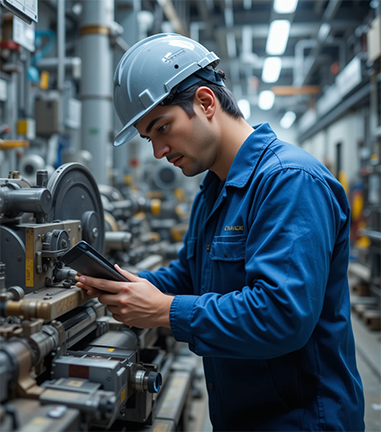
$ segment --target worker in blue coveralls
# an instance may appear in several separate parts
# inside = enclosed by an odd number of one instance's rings
[[[193,204],[188,230],[177,260],[155,272],[141,271],[138,276],[116,267],[132,283],[108,281],[80,275],[78,285],[106,306],[116,320],[139,328],[170,327],[177,341],[188,343],[190,350],[203,358],[209,401],[209,412],[214,431],[364,431],[364,401],[361,381],[356,364],[354,340],[351,325],[347,271],[349,248],[350,210],[344,189],[322,164],[303,150],[280,140],[267,123],[250,126],[244,119],[233,97],[224,83],[224,74],[216,68],[219,58],[197,42],[177,34],[159,34],[145,39],[128,50],[120,61],[114,76],[114,100],[116,111],[124,126],[114,141],[117,147],[137,134],[151,142],[155,158],[165,158],[189,176],[207,172]],[[102,294],[97,288],[108,291],[113,294]]]

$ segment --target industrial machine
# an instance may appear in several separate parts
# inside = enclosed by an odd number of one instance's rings
[[[100,192],[91,172],[81,164],[69,163],[58,168],[49,179],[46,170],[37,170],[36,187],[19,177],[17,172],[11,172],[8,178],[0,179],[0,424],[1,431],[32,430],[40,431],[119,430],[177,430],[188,417],[184,414],[189,403],[189,392],[195,368],[189,361],[182,362],[173,337],[162,329],[140,329],[128,327],[110,317],[104,305],[89,297],[75,285],[75,271],[63,265],[59,257],[79,241],[84,239],[100,252],[104,253],[106,243],[110,252],[115,238],[105,242],[107,226]],[[108,204],[109,210],[132,208],[133,203],[114,204]],[[122,233],[121,238],[126,235],[131,248],[133,233]],[[175,390],[176,402],[172,399]]]

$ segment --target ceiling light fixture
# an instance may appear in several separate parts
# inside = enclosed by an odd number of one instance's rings
[[[294,122],[296,118],[296,114],[294,112],[290,111],[286,112],[280,121],[280,126],[285,129],[289,129],[292,125]]]
[[[267,91],[262,91],[259,95],[258,104],[259,108],[263,110],[269,110],[273,107],[275,99],[275,95],[272,91],[266,90]]]
[[[280,14],[291,13],[295,12],[298,2],[298,0],[274,0],[274,11]]]
[[[268,35],[266,47],[266,52],[270,55],[282,55],[286,48],[289,36],[290,30],[290,21],[286,20],[275,20],[271,22]]]
[[[262,72],[262,81],[268,83],[273,83],[277,81],[278,81],[280,74],[282,66],[282,59],[279,57],[269,57],[265,59]]]
[[[324,42],[328,36],[331,30],[331,28],[330,24],[326,23],[322,23],[319,29],[317,37],[320,42]]]

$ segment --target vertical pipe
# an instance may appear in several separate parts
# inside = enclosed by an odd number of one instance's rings
[[[65,69],[65,6],[65,0],[57,0],[57,50],[58,60],[57,81],[57,85],[60,96],[59,111],[59,129],[60,133],[64,133],[64,97],[63,90],[64,92]]]
[[[119,2],[115,12],[116,21],[123,27],[124,31],[122,38],[131,46],[139,41],[140,31],[138,15],[141,8],[140,0],[134,0],[133,9],[130,8],[128,2]],[[132,156],[130,151],[131,143],[127,143],[114,149],[113,159],[114,177],[114,185],[118,187],[122,185],[124,181],[124,175],[128,173],[131,169],[128,163]],[[113,126],[115,131],[118,132],[123,126],[120,122],[115,112],[114,114],[113,119]],[[114,71],[123,54],[117,49],[114,54]]]
[[[82,76],[80,97],[82,101],[82,147],[93,155],[92,166],[92,172],[97,182],[101,184],[108,184],[111,171],[112,153],[111,139],[113,134],[112,119],[113,113],[112,94],[113,72],[113,58],[109,38],[111,26],[114,20],[114,0],[83,0],[83,8],[80,44],[82,63]]]

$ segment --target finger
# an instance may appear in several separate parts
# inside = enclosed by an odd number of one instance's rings
[[[119,314],[119,308],[117,306],[111,305],[113,306],[108,305],[107,308],[110,313],[115,314]]]
[[[76,277],[77,281],[89,287],[95,288],[99,290],[106,291],[112,293],[119,293],[121,289],[121,287],[120,282],[117,282],[103,279],[95,278],[88,276],[83,276],[83,275],[79,277]]]
[[[115,306],[120,304],[120,301],[119,296],[118,296],[114,294],[106,294],[103,292],[104,293],[100,293],[98,297],[100,302],[108,306]]]
[[[102,293],[102,292],[94,288],[87,285],[82,284],[81,282],[77,282],[76,285],[76,286],[80,288],[90,297],[97,297],[101,295]]]
[[[122,317],[118,314],[112,314],[112,316],[116,321],[123,322],[123,321]]]
[[[86,291],[88,291],[92,289],[92,287],[88,285],[86,285],[80,282],[78,282],[77,281],[76,286]]]
[[[119,273],[120,273],[126,277],[132,282],[137,282],[142,279],[136,275],[135,275],[132,273],[119,267],[118,264],[115,264],[115,267]]]

